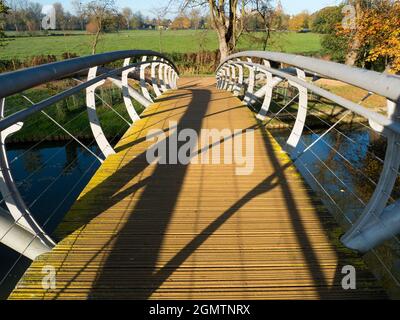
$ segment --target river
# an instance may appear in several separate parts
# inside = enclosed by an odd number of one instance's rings
[[[385,141],[370,130],[365,129],[357,130],[352,129],[341,134],[335,130],[328,134],[307,152],[302,155],[295,163],[307,182],[313,189],[342,226],[346,227],[349,221],[354,222],[362,211],[364,204],[369,198],[374,189],[373,181],[377,181],[382,165],[374,159],[373,154],[384,155]],[[8,155],[15,180],[20,184],[19,189],[22,196],[27,204],[31,204],[31,211],[41,226],[51,217],[44,227],[50,235],[58,224],[99,166],[99,162],[89,153],[73,142],[67,144],[54,142],[40,145],[34,148],[30,145],[16,145],[8,147]],[[22,258],[18,259],[19,255],[0,244],[0,279],[2,279],[11,267],[15,265],[5,281],[0,288],[0,298],[5,298],[29,265],[28,259]],[[398,245],[385,245],[385,256],[380,259],[383,264],[370,262],[375,274],[382,279],[393,276],[400,280],[400,263]],[[303,150],[321,135],[310,132],[304,134],[296,150],[290,150],[296,158]],[[289,132],[281,131],[274,131],[273,135],[284,148]],[[385,274],[384,268],[391,270],[390,275]],[[99,149],[92,147],[93,152],[99,153]]]
[[[47,233],[51,234],[60,222],[66,213],[95,172],[101,163],[74,141],[66,142],[61,142],[42,143],[37,146],[27,144],[7,145],[7,154],[14,179],[25,202],[29,207],[34,217]],[[29,259],[21,256],[0,243],[0,281],[4,280],[0,287],[0,299],[6,298],[30,263]],[[98,154],[98,148],[93,146],[91,150]]]

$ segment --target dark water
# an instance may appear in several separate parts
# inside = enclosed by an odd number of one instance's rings
[[[382,165],[372,155],[377,155],[383,158],[386,142],[370,129],[352,129],[341,133],[333,131],[321,140],[309,151],[303,154],[295,163],[305,179],[318,195],[344,229],[348,228],[350,222],[355,222],[375,188],[373,181],[377,182]],[[23,182],[19,189],[25,201],[30,207],[31,211],[41,226],[45,225],[44,229],[50,234],[58,224],[99,166],[99,162],[90,154],[72,141],[69,145],[55,143],[47,144],[26,152],[32,147],[28,145],[14,147],[8,146],[8,155],[14,177],[17,182]],[[371,265],[375,274],[382,278],[387,278],[389,283],[393,283],[393,277],[400,279],[400,252],[397,242],[393,240],[391,244],[386,244],[377,250],[378,256],[384,247],[384,254],[379,258],[379,262]],[[9,291],[13,289],[16,283],[29,264],[28,259],[22,258],[17,263],[12,272],[0,289],[0,298],[5,298]],[[19,258],[18,254],[0,244],[0,280]],[[309,145],[319,137],[321,133],[305,133],[302,138],[296,150],[290,150],[293,160]],[[284,148],[289,132],[278,131],[272,134]],[[95,148],[91,148],[95,153],[100,152]]]
[[[287,147],[286,142],[290,132],[277,131],[273,135],[279,143],[289,154],[291,158],[296,160],[295,164],[307,183],[311,186],[326,207],[333,215],[344,231],[348,229],[357,219],[361,215],[373,192],[379,179],[383,165],[377,157],[384,160],[386,148],[386,139],[369,129],[353,128],[343,131],[334,130],[322,138],[309,150],[303,153],[304,149],[318,139],[324,131],[304,133],[296,149]],[[400,280],[400,240],[398,235],[394,235],[391,239],[363,256],[368,267],[382,283],[391,296],[396,298],[400,297],[400,288],[398,284]],[[398,178],[392,194],[393,199],[400,199],[400,179]]]
[[[52,233],[100,165],[99,161],[92,155],[72,140],[67,143],[59,143],[55,142],[42,144],[36,147],[29,145],[21,145],[7,146],[7,153],[12,173],[21,194],[36,220],[45,230],[48,234]],[[0,244],[0,283],[12,267],[11,272],[0,287],[0,298],[6,298],[30,263],[29,259],[22,257],[17,253]],[[92,151],[98,154],[99,150],[95,147],[91,147]]]
[[[375,173],[368,171],[369,162],[374,152],[373,147],[376,142],[385,144],[385,140],[380,140],[376,133],[366,129],[361,129],[350,132],[344,132],[345,136],[337,132],[329,133],[320,140],[310,149],[303,154],[304,149],[320,138],[322,132],[312,133],[308,132],[303,135],[296,149],[290,149],[286,145],[286,140],[289,135],[282,132],[277,134],[275,137],[282,147],[287,150],[292,159],[296,159],[295,164],[309,185],[329,204],[329,208],[337,213],[338,217],[348,221],[354,222],[356,220],[364,206],[364,202],[368,200],[370,193],[375,187],[372,181],[377,182],[381,167],[380,163]],[[365,183],[369,184],[369,188],[365,190],[359,187],[364,187]]]

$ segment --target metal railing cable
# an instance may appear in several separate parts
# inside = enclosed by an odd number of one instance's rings
[[[84,82],[72,88],[66,90],[42,101],[30,107],[30,108],[19,111],[1,120],[0,121],[0,130],[3,130],[18,122],[22,121],[29,116],[42,110],[54,104],[59,101],[78,93],[85,89],[102,81],[108,78],[116,75],[123,71],[130,69],[130,68],[139,66],[147,62],[139,62],[137,63],[131,64],[102,74]],[[159,62],[163,62],[161,61],[154,61],[154,63]],[[2,80],[0,74],[0,81]]]
[[[91,154],[102,163],[104,161],[99,156],[94,153],[88,148],[87,149],[86,145],[77,138],[62,125],[58,122],[56,120],[43,110],[39,111],[46,116],[49,119],[64,132],[74,140],[80,145],[88,152]],[[33,101],[24,95],[21,96],[23,97],[33,105],[35,104]]]
[[[371,131],[380,136],[380,137],[384,137],[382,133],[374,130],[369,126],[365,125],[364,123],[360,121],[361,122],[357,122],[357,124],[363,127],[369,131]],[[378,156],[368,150],[367,152],[368,152],[383,164],[384,162],[385,161]],[[335,127],[335,131],[344,136],[348,139],[353,143],[356,143],[356,141],[345,135],[339,130],[338,131]],[[323,119],[316,114],[318,113],[313,113],[311,112],[310,114],[316,117],[323,122],[328,125],[331,125]],[[328,107],[330,107],[329,105],[321,100],[319,100],[319,102]],[[398,174],[400,175],[400,171]]]
[[[263,106],[258,112],[261,118],[266,116],[266,112],[270,113],[266,127],[277,117],[282,124],[282,111],[287,108],[286,101],[289,92],[288,87],[296,87],[301,93],[297,115],[290,111],[285,113],[295,120],[286,142],[286,146],[293,147],[293,163],[301,163],[304,170],[324,196],[334,206],[350,227],[340,239],[345,246],[363,252],[370,251],[383,272],[399,287],[399,279],[392,271],[392,262],[382,258],[382,252],[378,245],[383,244],[383,250],[399,247],[400,215],[398,208],[400,201],[394,199],[398,191],[398,178],[400,174],[398,156],[400,144],[400,123],[399,118],[400,98],[400,78],[392,76],[345,66],[312,58],[269,52],[241,52],[228,57],[217,69],[217,85],[221,88],[230,90],[231,76],[235,77],[235,72],[225,72],[240,64],[249,70],[253,68],[253,74],[249,71],[248,82],[253,81],[251,89],[244,87],[246,97],[251,95],[257,87],[257,100],[250,100],[250,104],[262,100],[263,89],[269,96],[264,98]],[[368,120],[369,126],[363,121],[357,121],[361,128],[366,128],[369,135],[374,132],[380,137],[388,139],[384,158],[375,154],[376,150],[359,146],[354,135],[349,136],[341,126],[352,113],[358,119],[362,117]],[[313,78],[328,78],[344,82],[369,92],[359,103],[353,102],[306,81],[307,73],[314,73]],[[377,167],[381,172],[376,181],[376,174],[360,162],[348,159],[347,151],[339,144],[334,146],[330,139],[345,137],[345,143],[353,144],[356,152],[360,152],[365,161],[376,161]],[[387,98],[387,116],[367,108],[360,104],[373,94]],[[270,68],[270,61],[282,62],[297,69],[297,77],[285,74],[282,70]],[[318,134],[306,124],[306,116],[312,116],[328,126]],[[334,162],[326,161],[318,154],[325,149],[317,149],[315,145],[328,146],[331,161],[342,161],[338,173]],[[334,114],[330,120],[324,118],[323,106],[339,106],[346,111]],[[310,101],[309,92],[314,96],[319,96],[319,105],[311,110],[307,107]],[[257,71],[267,74],[268,81],[260,86],[257,82]],[[314,136],[307,145],[302,138],[305,129]],[[270,108],[276,98],[280,99],[279,111],[275,113]],[[356,186],[360,182],[370,184],[365,192]],[[274,81],[275,77],[285,80],[285,87],[281,89],[281,84]],[[316,170],[321,173],[321,182],[312,172]],[[336,189],[341,186],[348,191],[343,194]],[[302,159],[303,154],[308,154],[313,158]],[[253,58],[260,58],[260,62],[255,63]],[[311,169],[307,167],[309,161],[313,164]],[[297,149],[299,141],[302,147]],[[328,182],[327,188],[323,187]]]
[[[340,212],[342,216],[346,219],[352,227],[355,223],[346,215],[339,205],[322,185],[315,176],[308,168],[307,163],[301,160],[301,156],[306,153],[302,151],[301,155],[296,157],[293,161],[293,163],[300,161],[303,167],[307,172],[313,179],[317,184],[320,190],[324,192],[328,198],[335,206]],[[310,148],[308,148],[311,144],[308,147],[301,139],[300,141],[314,156],[324,167],[326,167],[331,174],[363,205],[365,206],[366,204],[359,196],[355,194],[349,186],[333,172],[333,170]],[[391,271],[389,267],[379,256],[375,249],[371,249],[371,251],[381,264],[398,286],[400,286],[400,282]],[[323,140],[319,140],[327,145],[338,154],[341,154],[335,148]],[[396,244],[400,244],[400,240],[396,234],[392,234],[392,239],[398,243]],[[377,222],[382,223],[378,216],[373,215]],[[315,134],[313,130],[306,125],[305,125],[308,130]],[[349,160],[343,156],[342,156],[347,162],[351,164]],[[378,185],[372,181],[375,186]],[[295,117],[289,113],[290,116]],[[354,169],[358,169],[357,168],[353,166]]]
[[[361,204],[365,206],[366,204],[359,196],[355,194],[349,186],[343,182],[323,160],[310,148],[308,149],[321,164],[328,169],[328,170],[346,189],[350,191],[350,192]],[[320,188],[327,193],[331,201],[337,206],[339,206],[317,180],[313,174],[307,169],[308,173],[312,175],[315,180]],[[303,151],[300,156],[297,156],[294,160],[293,158],[293,163],[295,163],[300,160],[304,168],[308,166],[301,160],[301,156],[305,154]],[[392,233],[392,238],[400,245],[400,240],[397,235]],[[339,155],[340,153],[336,149],[326,142],[324,143]],[[341,211],[346,219],[353,225],[355,224],[346,216],[342,210]],[[382,223],[382,222],[376,214],[373,215],[377,222]],[[315,134],[316,134],[312,129],[305,125],[308,130]],[[303,142],[305,141],[299,140],[306,148],[309,147]],[[348,159],[342,156],[348,163],[352,163]],[[375,186],[378,184],[372,181]],[[388,266],[385,265],[385,269],[388,269]],[[391,196],[391,200],[394,201],[394,200]],[[291,116],[295,118],[293,115],[289,114]],[[357,170],[353,165],[352,167]],[[319,140],[322,142],[323,140]],[[397,283],[397,278],[396,281]]]
[[[299,94],[298,94],[294,97],[281,108],[275,113],[272,115],[274,116],[265,123],[263,123],[263,126],[268,126],[271,122],[277,118],[282,111],[283,111],[294,102],[294,100],[298,98]]]
[[[378,124],[391,130],[397,134],[400,134],[400,123],[392,121],[392,120],[376,112],[367,109],[363,107],[356,103],[332,93],[313,84],[299,78],[291,75],[279,70],[264,66],[253,63],[247,62],[242,61],[241,63],[252,67],[256,67],[264,70],[284,79],[290,80],[290,81],[299,85],[306,89],[311,91],[325,98],[350,110],[363,117],[371,120]],[[400,87],[400,78],[395,78],[396,80],[395,85],[397,82]],[[398,99],[400,99],[400,95],[399,93]],[[237,61],[234,63],[238,63]]]
[[[313,173],[309,170],[306,163],[304,163],[301,159],[297,159],[302,163],[302,165],[307,172],[312,178],[319,187],[319,189],[323,191],[332,203],[334,204],[337,209],[341,214],[347,221],[350,226],[353,226],[354,224],[337,203],[330,195],[320,183]],[[383,261],[378,253],[375,248],[374,248],[370,250],[384,268],[385,270],[390,276],[394,282],[397,286],[400,286],[400,283],[396,276],[392,272],[390,267],[386,265],[387,264]]]
[[[376,187],[377,183],[364,173],[361,169],[357,167],[338,150],[325,140],[324,138],[326,134],[321,135],[317,133],[313,130],[306,124],[304,124],[306,129],[310,132],[318,137],[317,139],[313,141],[310,145],[306,146],[306,149],[302,150],[300,154],[296,156],[293,160],[293,162],[295,162],[308,151],[319,142],[320,142],[324,143],[327,147],[333,151],[347,163],[348,163],[351,168],[358,173],[359,173],[366,179]],[[294,119],[296,119],[296,117],[289,113],[289,117],[290,116]],[[329,133],[331,130],[328,129],[325,133]],[[342,135],[344,136],[350,139],[351,138],[344,134]],[[394,200],[391,196],[391,200],[394,201]],[[363,200],[363,204],[365,205],[365,203]],[[329,123],[324,122],[327,124]],[[333,126],[329,127],[332,128]],[[337,131],[340,133],[342,132]]]
[[[16,186],[18,187],[22,186],[25,182],[31,178],[37,173],[43,169],[54,158],[60,153],[63,151],[61,150],[60,150],[55,153],[49,157],[46,158],[45,162],[44,162],[38,167],[34,170],[26,177],[23,180],[16,182]],[[58,127],[57,129],[47,136],[40,141],[36,143],[32,146],[26,150],[22,154],[17,157],[13,158],[13,160],[9,163],[11,164],[16,161],[22,159],[23,155],[24,156],[36,148],[42,143],[44,142],[50,137],[60,130]],[[67,124],[71,123],[78,118],[84,113],[86,113],[86,110],[83,110],[83,111],[72,119],[67,122]],[[11,193],[3,195],[3,199],[0,201],[0,205],[1,204],[5,202],[5,198],[11,195]],[[73,142],[73,140],[69,140],[65,146],[66,146]],[[94,143],[95,139],[94,138],[90,144],[90,145]],[[93,152],[92,151],[89,153],[93,155]],[[85,150],[87,150],[86,147]]]
[[[78,186],[80,182],[92,168],[97,161],[96,159],[85,171],[80,178],[64,197],[59,203],[58,205],[47,218],[43,224],[43,227],[46,227],[47,225],[55,215],[62,204],[68,197],[71,194],[72,190]],[[24,255],[25,251],[31,246],[33,242],[39,235],[32,235],[31,241],[26,245],[25,249],[21,252],[16,260],[11,267],[6,273],[0,282],[0,286],[5,282],[8,277],[12,272]],[[64,172],[68,171],[69,167],[73,166],[78,159],[76,159],[67,165],[60,174],[40,193],[38,197],[27,206],[32,207],[50,188],[64,173]],[[120,134],[123,129],[121,129],[110,141],[114,141]],[[0,240],[1,241],[6,235],[6,233]],[[96,141],[93,140],[92,144]],[[15,224],[19,222],[15,221]],[[10,231],[12,228],[10,226]]]
[[[337,150],[323,139],[325,135],[326,135],[334,129],[335,130],[348,139],[350,139],[354,143],[356,142],[340,131],[335,128],[342,121],[349,115],[347,110],[346,115],[344,115],[333,125],[332,125],[321,118],[311,113],[310,114],[315,116],[324,123],[331,127],[322,135],[317,135],[320,137],[314,141],[312,145],[307,146],[306,150],[303,150],[302,153],[304,153],[310,149],[313,145],[317,143],[321,140],[324,144],[334,151],[344,160],[352,167],[352,169],[357,171],[365,178],[369,181],[374,184],[375,188],[377,186],[377,182],[376,182],[369,177],[360,169],[354,166],[352,162],[349,160]],[[276,113],[273,113],[272,117],[266,123],[262,124],[266,126],[268,125],[279,116],[279,114],[299,96],[297,93],[293,98]],[[306,129],[316,135],[318,134],[313,131],[310,127],[305,124]],[[361,102],[364,100],[371,95],[369,94],[359,101]],[[376,154],[370,153],[380,160],[380,158],[375,155]],[[293,115],[289,113],[292,118],[297,119]],[[395,200],[392,198],[390,199],[393,201]],[[300,156],[302,155],[297,155]]]
[[[45,188],[42,192],[33,202],[29,204],[29,207],[31,207],[50,189],[53,184],[54,186],[55,181],[61,177],[63,173],[62,171],[52,183]],[[111,142],[115,140],[125,128],[123,127],[122,127],[111,140]],[[89,148],[80,144],[86,151],[90,150]],[[91,144],[94,144],[96,140],[97,137],[94,137]],[[90,154],[94,155],[94,154],[91,150]],[[111,127],[111,124],[110,125]],[[105,127],[106,129],[106,126]]]
[[[335,128],[340,123],[353,111],[349,110],[348,110],[344,112],[344,113],[334,124],[330,125],[330,127],[312,143],[304,149],[300,155],[297,155],[297,157],[301,157],[302,154],[306,152],[310,149],[321,140],[325,136]],[[358,102],[358,104],[362,103],[366,98],[370,96],[370,93],[368,93],[365,97]]]
[[[87,81],[82,81],[75,78],[70,79],[80,84],[55,94],[39,102],[35,103],[23,93],[21,97],[33,105],[28,108],[16,107],[8,110],[8,115],[0,120],[0,130],[4,130],[38,112],[44,115],[57,129],[43,137],[22,153],[17,155],[9,162],[6,155],[5,165],[11,165],[25,157],[47,139],[51,136],[60,131],[64,133],[71,138],[64,146],[65,147],[74,142],[78,144],[84,152],[91,154],[95,159],[59,202],[52,212],[48,215],[42,227],[46,227],[68,198],[80,184],[87,174],[100,159],[98,155],[90,149],[95,142],[105,156],[114,152],[112,144],[125,128],[121,126],[113,138],[103,143],[104,131],[108,125],[102,125],[99,131],[95,127],[99,121],[97,114],[88,114],[94,139],[88,144],[84,143],[78,138],[81,134],[74,129],[73,133],[66,127],[79,120],[85,110],[83,110],[63,124],[50,114],[43,110],[53,105],[57,102],[77,94],[86,89],[87,100],[89,94],[94,95],[89,99],[99,99],[107,109],[111,111],[128,126],[132,124],[125,117],[93,89],[97,86],[102,85],[107,78],[115,79],[120,82],[117,77],[123,74],[125,70],[136,68],[145,64],[153,68],[152,63],[164,69],[164,73],[156,73],[157,80],[153,79],[149,90],[143,91],[142,73],[146,66],[141,67],[140,83],[143,94],[151,97],[157,94],[154,85],[167,85],[160,90],[163,91],[176,87],[174,83],[178,77],[177,69],[168,59],[152,51],[135,51],[131,50],[104,54],[88,57],[73,59],[66,61],[0,75],[0,83],[6,85],[0,87],[0,96],[4,102],[8,96],[47,82],[69,77],[79,70],[90,70]],[[51,188],[59,182],[62,176],[73,167],[75,167],[79,157],[76,157],[73,161],[69,161],[62,169],[30,202],[26,207],[28,211],[39,203]],[[35,240],[42,241],[42,234],[46,236],[44,229],[39,232],[31,232],[32,238],[18,244],[21,247],[17,250],[19,256],[0,282],[1,286]],[[53,160],[61,150],[57,150],[25,177],[17,182],[11,180],[16,189],[32,178]],[[125,58],[123,67],[109,70],[96,76],[97,66]],[[14,217],[13,223],[3,223],[7,230],[3,229],[0,242],[17,226],[21,227],[20,221],[25,218],[23,213]],[[153,56],[153,60],[133,63],[129,63],[128,57],[135,56]],[[143,99],[141,93],[129,92],[130,97],[147,106],[147,100]],[[11,188],[6,188],[3,192],[3,198],[0,203],[4,203],[9,197],[15,197]],[[33,121],[29,121],[23,129],[28,130],[44,120],[39,117]],[[115,126],[108,124],[111,129],[115,132]],[[94,106],[87,105],[87,111]],[[6,104],[2,104],[3,112]],[[127,110],[132,119],[131,111]],[[128,109],[127,101],[124,106]],[[18,84],[11,87],[11,83]],[[14,233],[11,239],[18,233]],[[118,82],[117,87],[121,88]]]
[[[107,102],[97,93],[95,91],[95,96],[104,104],[109,108],[119,117],[130,126],[132,123],[127,120],[115,109]],[[74,78],[72,79],[80,83],[84,83],[85,82],[78,79]]]
[[[369,154],[383,165],[385,161],[373,152],[368,149],[365,151]],[[339,130],[335,128],[334,129],[335,131],[347,139],[352,143],[357,143],[356,141]],[[367,126],[361,122],[356,123],[359,124],[369,130],[367,131],[372,131],[375,135],[375,133],[379,135],[380,137],[384,137],[382,134],[374,130],[370,127]],[[331,125],[323,119],[319,117],[314,113],[309,113],[319,119],[322,122],[328,125]],[[400,171],[396,170],[395,169],[395,173],[399,176],[400,176]]]
[[[33,171],[26,177],[23,180],[16,183],[17,187],[19,187],[24,184],[25,181],[31,178],[38,172],[44,168],[58,153],[62,152],[62,150],[60,150],[54,154],[50,157],[46,159],[46,160],[41,166],[37,168]],[[36,143],[27,150],[25,150],[23,154],[13,159],[10,163],[11,164],[15,161],[19,159],[23,156],[31,151],[45,141],[50,137],[55,134],[55,132],[59,131],[60,127],[58,125],[58,129],[57,129],[48,135],[40,141]],[[75,120],[79,118],[82,114],[86,113],[86,110],[84,109],[77,115],[73,118],[68,121],[64,126],[71,123]],[[97,159],[99,159],[99,157],[89,149],[85,146],[80,143],[79,143],[83,148],[91,154]],[[2,200],[0,200],[0,204],[4,202],[6,197],[11,195],[11,193],[4,195]],[[95,136],[91,143],[92,145],[95,141]],[[67,144],[67,145],[73,141],[71,139]],[[26,101],[31,101],[28,97]],[[102,126],[107,129],[107,124],[106,126]]]
[[[332,169],[327,166],[325,162],[310,148],[310,146],[314,146],[316,144],[314,142],[318,140],[323,141],[318,138],[312,143],[308,146],[301,139],[300,142],[307,148],[304,150],[310,151],[318,161],[329,170],[336,179],[346,187],[361,204],[365,206],[366,204],[359,196],[354,193],[350,187],[346,184],[334,173]],[[302,151],[300,155],[296,156],[293,160],[294,163],[300,159],[306,152],[307,151]],[[400,244],[400,240],[396,235],[392,233],[392,238],[397,242]],[[373,214],[374,218],[375,216],[376,221],[382,223],[382,222],[376,214]],[[307,129],[315,134],[315,132],[310,128],[306,125],[305,126]],[[336,149],[331,146],[330,147],[337,153],[339,153]],[[289,115],[295,118],[293,115],[289,113]],[[348,159],[346,160],[350,162]],[[354,166],[352,167],[356,169]]]
[[[83,179],[92,169],[95,163],[97,163],[97,160],[94,160],[81,176],[73,187],[72,187],[64,198],[49,216],[43,224],[44,227],[48,226],[47,225],[55,215],[60,207],[70,195],[74,189],[78,186]],[[24,253],[27,249],[33,242],[37,236],[33,236],[32,239],[26,247],[23,252],[18,255],[18,257],[11,266],[5,274],[0,281],[0,286],[2,286],[7,279],[21,260],[24,255]]]

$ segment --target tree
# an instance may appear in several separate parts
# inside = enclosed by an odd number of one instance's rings
[[[234,51],[237,45],[238,40],[242,34],[244,29],[245,9],[245,0],[221,0],[217,1],[213,0],[208,0],[211,19],[214,29],[217,31],[219,43],[219,49],[222,61]]]
[[[285,13],[282,6],[280,1],[279,0],[275,8],[275,15],[273,23],[273,28],[279,31],[286,30],[288,30],[288,26],[290,18],[290,15],[286,14]]]
[[[311,16],[311,28],[313,32],[324,34],[328,34],[333,32],[336,30],[336,26],[343,18],[342,10],[342,6],[332,6],[330,7],[326,7],[318,11]]]
[[[216,31],[218,37],[220,57],[221,61],[223,60],[235,50],[239,39],[243,33],[244,29],[244,23],[250,4],[249,0],[210,0],[206,1],[200,0],[183,0],[180,7],[181,12],[188,7],[207,6],[209,10],[209,15],[212,28]]]
[[[87,26],[87,31],[94,34],[92,42],[92,54],[95,54],[100,37],[101,34],[109,23],[112,22],[112,17],[116,12],[114,0],[93,0],[86,5],[85,9],[85,13],[90,23]]]
[[[53,4],[54,10],[55,8],[56,20],[56,28],[64,31],[66,28],[66,23],[65,14],[63,6],[60,2],[57,2]]]
[[[39,30],[40,26],[41,19],[42,13],[41,15],[42,9],[42,5],[39,3],[33,2],[29,2],[27,8],[26,7],[25,22],[28,30],[30,31],[34,31]]]
[[[162,52],[162,38],[164,26],[163,25],[163,21],[165,21],[165,18],[168,13],[169,13],[170,9],[171,1],[167,6],[163,7],[161,7],[153,8],[153,13],[155,14],[156,18],[154,21],[154,22],[156,25],[159,32],[159,51]]]
[[[396,73],[400,73],[400,5],[399,1],[381,0],[373,6],[363,10],[363,18],[359,22],[357,33],[357,38],[367,50],[366,62],[377,62],[381,60],[385,67],[385,71]]]
[[[199,9],[197,9],[193,8],[190,12],[189,14],[190,24],[191,24],[190,26],[191,28],[196,30],[200,27],[201,19],[201,14]]]
[[[133,12],[132,11],[129,7],[126,7],[122,9],[122,16],[124,17],[128,31],[130,28],[130,23],[133,16]]]
[[[143,16],[140,11],[139,11],[132,15],[132,17],[130,23],[131,28],[136,29],[140,29],[142,26],[144,22],[144,20]]]
[[[4,40],[6,37],[3,31],[4,29],[3,24],[4,16],[8,13],[9,9],[5,4],[3,0],[0,0],[0,47],[5,45],[5,40]]]
[[[344,62],[349,65],[357,65],[382,71],[384,70],[396,73],[400,72],[400,5],[398,1],[386,0],[376,0],[372,1],[365,1],[351,2],[359,5],[354,8],[354,23],[350,29],[341,22],[345,15],[342,13],[344,5],[336,7],[337,12],[341,12],[341,16],[337,14],[331,16],[333,28],[328,28],[328,32],[324,37],[321,44],[325,52],[331,55],[331,58],[340,62]]]
[[[8,15],[10,19],[10,21],[13,25],[15,29],[15,31],[19,32],[19,26],[20,18],[18,8],[19,10],[19,1],[17,0],[11,0],[9,1],[8,2],[9,9],[8,11]]]
[[[259,42],[261,42],[263,50],[265,51],[267,47],[268,43],[270,39],[273,25],[276,14],[275,10],[271,3],[271,0],[254,0],[255,9],[254,9],[261,21],[263,31],[260,38],[259,37]]]
[[[182,15],[176,18],[175,18],[171,25],[171,29],[176,29],[174,30],[183,29],[189,29],[191,26],[191,22],[189,18],[185,16]]]
[[[356,63],[359,53],[362,44],[360,36],[360,32],[357,30],[359,25],[363,18],[364,4],[364,0],[354,0],[348,2],[355,7],[355,27],[354,29],[347,29],[351,31],[349,39],[348,45],[348,51],[346,55],[345,62],[348,65],[352,66]]]
[[[85,16],[84,7],[81,1],[79,0],[72,0],[72,7],[74,8],[75,12],[80,24],[81,30],[84,30],[84,24]]]
[[[288,25],[289,30],[294,31],[298,31],[304,28],[308,29],[309,27],[310,14],[306,11],[304,11],[300,13],[291,17],[289,21],[289,27]]]

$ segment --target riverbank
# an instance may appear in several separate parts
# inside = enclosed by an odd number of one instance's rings
[[[96,92],[97,112],[105,135],[109,140],[118,141],[128,128],[131,121],[124,105],[120,89],[106,84]],[[83,140],[94,140],[89,124],[85,99],[85,93],[81,92],[46,109],[45,112],[78,139]],[[41,141],[67,141],[73,139],[43,113],[37,113],[27,119],[21,130],[6,139],[8,143],[35,143]],[[341,107],[323,98],[310,94],[308,104],[308,112],[306,126],[311,129],[323,128],[336,122],[343,117],[345,110]],[[275,91],[271,111],[268,125],[268,129],[278,129],[289,128],[293,126],[297,110],[297,99],[274,119],[273,115],[298,94],[296,90],[281,88]],[[318,85],[342,97],[354,102],[358,102],[366,96],[367,92],[337,81],[322,79],[317,81]],[[27,91],[23,94],[34,102],[38,102],[56,94],[76,84],[76,82],[67,80],[50,83]],[[16,112],[30,107],[31,103],[26,100],[21,93],[6,99],[6,116]],[[362,105],[372,110],[382,113],[386,113],[386,102],[384,98],[372,95],[362,102]],[[367,119],[354,114],[350,114],[341,121],[341,126],[350,125],[359,123],[367,125]],[[139,115],[144,108],[134,101],[134,105]],[[260,107],[260,102],[256,108]]]

